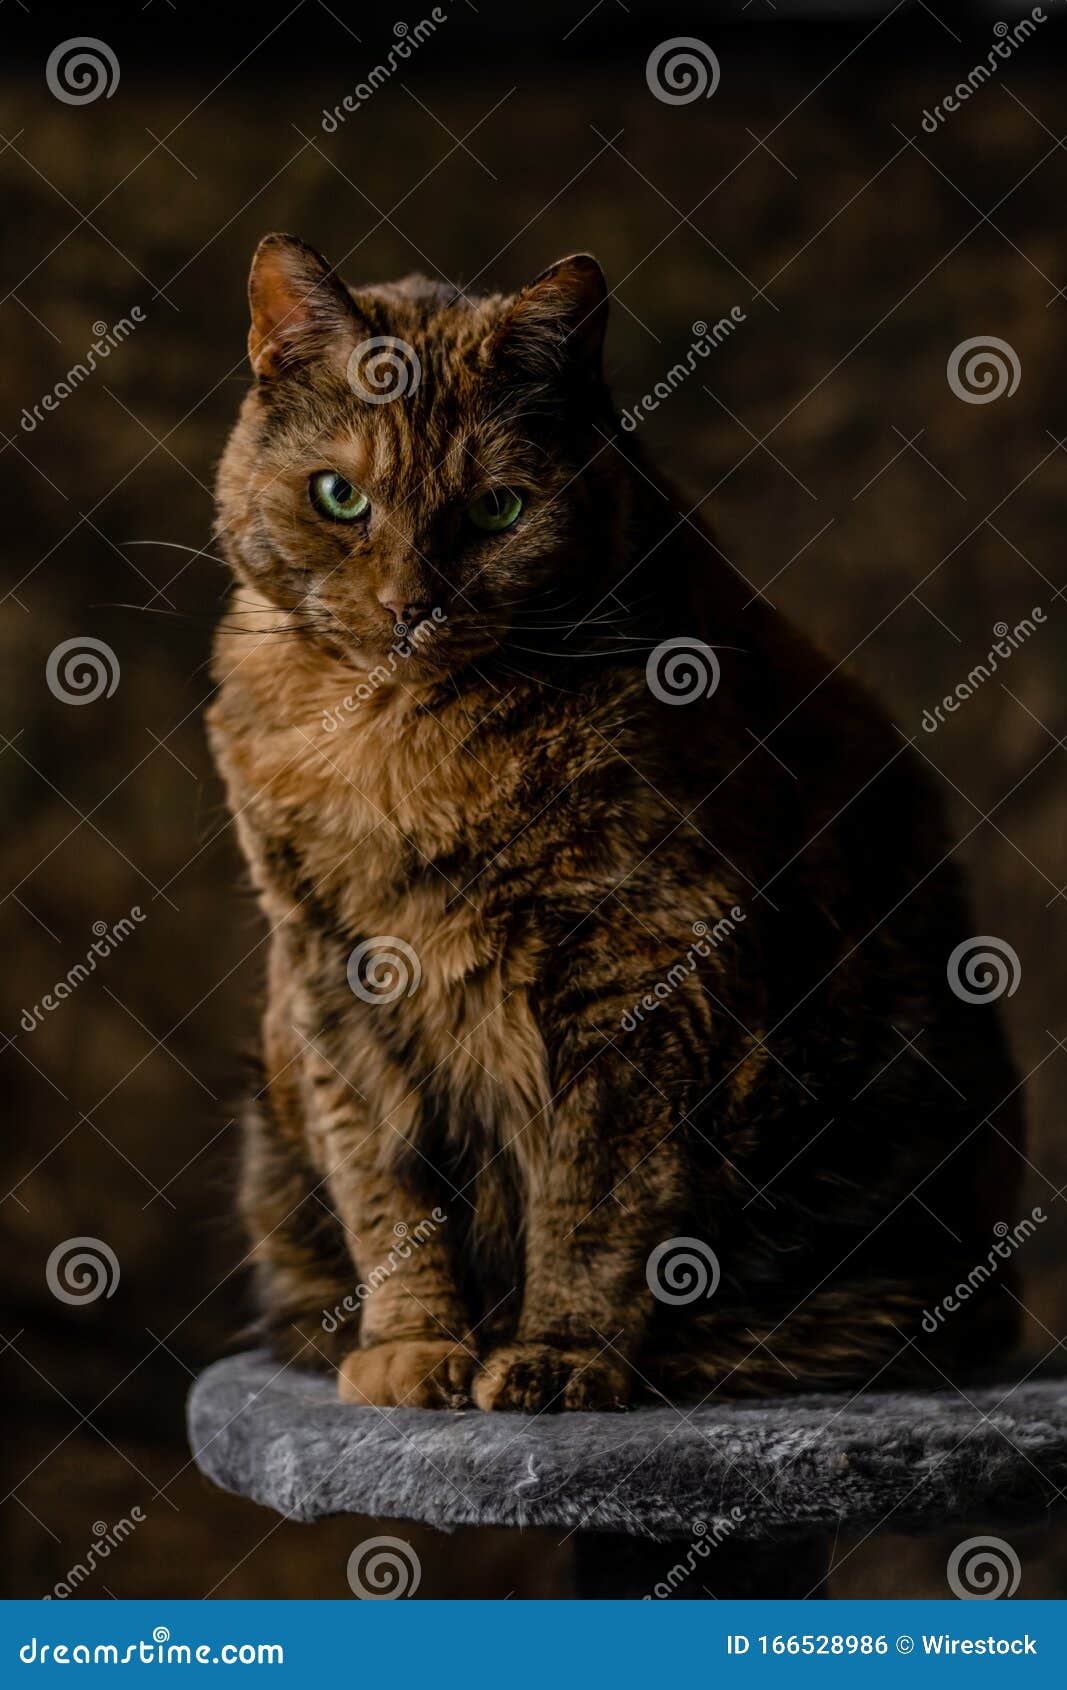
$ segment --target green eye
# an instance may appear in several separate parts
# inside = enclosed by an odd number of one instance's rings
[[[523,500],[508,488],[496,487],[479,496],[468,505],[466,514],[475,527],[486,532],[500,532],[511,527],[517,520],[523,509]]]
[[[366,495],[356,489],[339,473],[332,471],[321,471],[310,478],[308,488],[312,504],[321,514],[332,520],[342,522],[352,522],[366,515],[370,508],[370,502]]]

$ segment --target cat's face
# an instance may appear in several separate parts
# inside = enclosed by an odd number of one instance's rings
[[[507,643],[517,630],[557,629],[598,591],[594,558],[606,563],[620,514],[610,492],[610,406],[599,368],[607,305],[602,272],[588,256],[564,260],[518,295],[469,300],[422,278],[350,293],[311,249],[287,236],[267,236],[252,266],[250,354],[256,378],[222,461],[218,483],[220,539],[238,576],[287,613],[306,638],[359,666],[376,661],[414,628],[417,660],[449,668]]]

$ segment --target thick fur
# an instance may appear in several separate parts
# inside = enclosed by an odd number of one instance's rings
[[[863,1532],[889,1521],[894,1530],[943,1529],[958,1522],[1035,1521],[1054,1505],[1067,1482],[1067,1402],[1059,1378],[932,1392],[869,1392],[851,1401],[838,1394],[756,1403],[727,1402],[722,1394],[684,1416],[660,1404],[619,1416],[541,1416],[519,1424],[471,1415],[449,1421],[446,1436],[434,1415],[353,1413],[337,1402],[326,1383],[253,1352],[215,1363],[194,1385],[189,1404],[190,1441],[202,1469],[214,1482],[298,1520],[314,1520],[333,1514],[418,1520],[446,1530],[463,1525],[543,1526],[597,1536],[604,1531],[695,1541],[694,1521],[706,1523],[709,1545],[719,1543],[715,1525],[724,1527],[720,1558],[729,1564],[739,1544],[821,1532]]]
[[[612,1406],[652,1392],[678,1397],[859,1382],[918,1359],[928,1343],[918,1317],[989,1251],[993,1222],[1014,1220],[1018,1086],[992,1008],[959,1001],[945,977],[951,949],[974,931],[938,805],[916,758],[859,687],[747,588],[617,423],[599,370],[606,292],[592,259],[565,260],[517,296],[471,300],[422,279],[350,292],[298,241],[268,236],[253,265],[251,350],[256,376],[218,473],[219,537],[239,581],[218,637],[211,738],[271,936],[262,1091],[247,1126],[242,1199],[258,1267],[263,1321],[279,1353],[335,1369],[349,1401],[523,1408]],[[661,641],[682,637],[715,647],[720,685],[686,706],[662,701],[645,668]],[[652,1294],[649,1255],[677,1237],[713,1249],[722,1277],[713,1295],[675,1304]],[[422,381],[392,403],[369,403],[349,377],[357,347],[386,335],[416,350]],[[1011,1330],[1006,1274],[939,1330],[935,1368]],[[371,498],[371,517],[359,526],[326,521],[308,499],[309,477],[334,469]],[[522,491],[523,516],[504,534],[478,533],[462,514],[471,499],[495,484]],[[441,620],[398,647],[389,604],[435,606]],[[400,940],[400,990],[385,989],[373,955]],[[353,952],[370,968],[370,988],[349,984]]]

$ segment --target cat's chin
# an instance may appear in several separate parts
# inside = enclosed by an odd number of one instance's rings
[[[339,640],[334,635],[316,635],[310,637],[320,651],[359,676],[370,679],[376,684],[393,677],[406,679],[410,686],[421,680],[441,676],[466,661],[466,657],[450,650],[447,655],[439,648],[430,651],[420,647],[409,638],[390,640],[372,636]]]

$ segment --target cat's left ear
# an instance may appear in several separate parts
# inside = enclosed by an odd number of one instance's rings
[[[249,356],[254,372],[262,381],[281,376],[341,346],[351,345],[359,319],[350,294],[318,252],[292,235],[273,233],[262,238],[253,259],[248,286],[251,317]]]
[[[598,261],[588,254],[577,254],[562,259],[547,269],[520,292],[482,348],[484,362],[508,361],[540,373],[570,365],[599,376],[608,314],[608,289]]]

